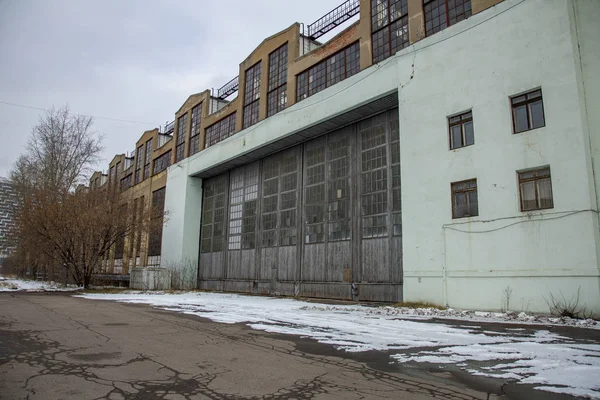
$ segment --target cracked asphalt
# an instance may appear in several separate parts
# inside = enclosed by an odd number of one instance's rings
[[[463,400],[511,398],[501,390],[501,385],[480,380],[459,379],[455,374],[418,369],[404,370],[389,363],[389,355],[384,352],[346,353],[308,339],[278,335],[252,330],[240,324],[219,324],[193,316],[154,309],[150,306],[88,300],[55,293],[0,293],[0,399],[301,399],[459,399]],[[545,393],[542,398],[554,398]]]

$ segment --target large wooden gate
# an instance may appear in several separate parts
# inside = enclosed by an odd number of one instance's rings
[[[204,181],[202,239],[199,272],[199,287],[207,289],[338,298],[351,298],[354,294],[365,300],[400,301],[402,294],[402,244],[400,182],[400,155],[397,110],[391,110],[218,176]],[[353,282],[358,291],[352,290]]]

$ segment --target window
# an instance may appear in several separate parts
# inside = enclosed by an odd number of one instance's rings
[[[142,224],[141,220],[144,212],[145,203],[144,202],[144,195],[134,200],[138,204],[134,208],[135,212],[136,212],[135,216],[136,220],[135,228],[136,236],[135,247],[136,257],[139,258],[140,256],[142,237]]]
[[[553,200],[550,170],[549,166],[532,170],[518,172],[519,186],[520,195],[521,211],[529,211],[553,208]]]
[[[111,185],[115,183],[115,166],[111,166],[109,170],[109,185]]]
[[[360,54],[359,43],[357,42],[343,49],[298,75],[297,76],[297,102],[321,91],[330,86],[352,76],[360,71]]]
[[[513,133],[518,133],[534,129],[545,126],[545,122],[541,88],[521,95],[511,97],[511,101],[513,121]]]
[[[256,242],[256,228],[258,193],[259,167],[259,163],[255,163],[232,171],[230,179],[229,231],[228,240],[228,250],[251,249],[255,248]]]
[[[477,183],[475,179],[459,182],[451,183],[452,199],[452,219],[460,218],[478,216]]]
[[[158,226],[154,227],[150,232],[148,255],[149,257],[154,256],[161,256],[162,230],[162,224],[158,221]],[[164,187],[157,190],[152,193],[152,201],[153,213],[156,212],[155,216],[153,217],[162,222],[163,218],[163,211],[164,213],[166,188]]]
[[[184,158],[185,144],[185,136],[187,128],[187,114],[182,115],[178,120],[177,136],[176,140],[175,161],[176,163],[180,161]]]
[[[135,177],[135,184],[138,184],[143,179],[141,175],[143,162],[144,162],[144,147],[142,144],[137,150],[136,164]]]
[[[114,184],[116,185],[120,180],[121,172],[121,163],[120,161],[116,163],[115,178]]]
[[[165,170],[170,166],[171,158],[171,150],[170,150],[158,157],[154,160],[153,171],[153,175],[155,175]]]
[[[132,183],[132,174],[130,174],[121,179],[120,184],[120,190],[123,191],[124,191],[130,188]]]
[[[267,101],[267,116],[270,116],[286,108],[287,98],[288,47],[287,42],[269,55],[269,77]]]
[[[243,129],[244,129],[258,122],[259,116],[260,83],[261,73],[261,62],[259,62],[247,70],[246,69],[245,76],[244,109],[243,114]]]
[[[230,115],[226,117],[212,125],[206,128],[205,137],[205,149],[231,136],[235,133],[236,114],[235,112]]]
[[[152,150],[152,139],[146,142],[146,147],[144,171],[144,178],[142,179],[146,179],[151,176],[150,175],[150,169]]]
[[[191,119],[191,127],[189,151],[189,156],[195,154],[199,151],[200,145],[200,141],[201,121],[202,107],[202,103],[192,108]]]
[[[449,126],[449,130],[450,150],[455,149],[475,144],[474,143],[474,135],[472,113],[471,111],[448,118]]]
[[[393,55],[400,50],[409,45],[408,22],[408,9],[407,0],[371,0],[372,32],[373,64],[381,61]]]
[[[221,176],[207,180],[204,187],[202,211],[201,248],[201,253],[220,252],[224,250],[224,246],[227,196],[227,175],[221,175]]]
[[[424,0],[425,25],[426,37],[436,33],[469,17],[472,15],[471,4],[471,0]]]

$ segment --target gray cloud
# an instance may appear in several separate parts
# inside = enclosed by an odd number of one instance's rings
[[[314,0],[292,1],[258,0],[248,1],[162,0],[115,0],[93,1],[67,0],[0,0],[0,101],[44,108],[69,104],[73,112],[118,119],[148,122],[135,124],[97,119],[94,128],[104,135],[104,161],[97,168],[104,169],[115,154],[133,150],[136,141],[143,132],[173,119],[175,112],[190,94],[221,86],[238,73],[238,66],[262,40],[296,22],[311,22],[340,4],[344,0]],[[19,154],[23,152],[28,135],[38,119],[40,111],[0,104],[0,139],[0,176],[5,176]]]

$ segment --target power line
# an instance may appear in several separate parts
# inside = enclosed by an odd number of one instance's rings
[[[153,125],[161,125],[151,122],[147,122],[131,120],[127,120],[114,118],[105,117],[89,115],[85,114],[77,114],[80,115],[90,117],[97,119],[121,122],[138,124]],[[2,104],[29,109],[43,111],[49,111],[48,109],[25,105],[13,103],[2,101],[0,101],[0,104]]]

